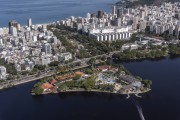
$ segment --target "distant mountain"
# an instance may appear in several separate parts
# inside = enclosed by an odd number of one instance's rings
[[[122,5],[128,7],[145,6],[143,5],[160,5],[164,2],[180,2],[180,0],[123,0],[125,1],[120,1],[115,4],[120,5]]]

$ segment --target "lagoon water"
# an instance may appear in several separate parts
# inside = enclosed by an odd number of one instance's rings
[[[141,119],[150,120],[180,120],[180,58],[175,59],[171,59],[167,58],[159,61],[148,61],[125,63],[125,65],[134,75],[140,76],[144,79],[148,79],[153,80],[152,91],[146,94],[144,94],[142,98],[131,97],[130,99],[126,99],[126,96],[119,95],[101,94],[85,93],[63,94],[58,94],[42,96],[31,96],[30,92],[35,82],[32,82],[17,86],[16,88],[12,88],[7,90],[0,91],[0,120],[143,120]],[[68,17],[72,15],[77,16],[84,16],[88,12],[94,12],[97,10],[102,9],[106,11],[110,11],[110,4],[117,0],[46,0],[0,0],[0,26],[7,26],[8,21],[15,19],[24,26],[26,23],[26,19],[30,17],[33,19],[33,23],[44,23],[51,22]]]
[[[152,91],[146,94],[142,94],[143,98],[137,98],[132,96],[128,99],[125,98],[128,96],[106,94],[88,93],[58,94],[39,96],[31,96],[30,92],[35,82],[28,83],[6,90],[0,91],[0,120],[64,120],[126,120],[180,120],[180,93],[179,95],[180,87],[180,80],[179,76],[180,68],[180,58],[174,59],[167,59],[169,58],[158,61],[147,61],[137,62],[125,63],[125,65],[134,75],[141,76],[145,79],[149,79],[153,81]]]

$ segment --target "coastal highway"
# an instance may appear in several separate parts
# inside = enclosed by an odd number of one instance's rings
[[[6,81],[6,83],[1,83],[0,85],[0,89],[2,89],[7,88],[11,86],[15,86],[21,84],[33,81],[39,80],[45,77],[53,76],[55,73],[55,71],[52,71],[48,72],[47,73],[45,72],[39,76],[37,76],[37,74],[21,78],[17,80],[14,80]],[[72,71],[83,68],[88,66],[90,65],[86,65],[78,67],[77,67],[70,70],[71,71]]]
[[[45,77],[48,77],[53,75],[57,72],[54,70],[52,70],[48,72],[44,72],[40,74],[42,75],[38,76],[37,74],[28,76],[22,77],[19,79],[13,80],[9,80],[5,82],[1,83],[0,84],[0,89],[3,89],[13,85],[17,85],[33,81],[41,79]],[[96,58],[104,56],[109,57],[113,57],[111,56],[115,53],[121,52],[119,51],[116,51],[112,52],[108,53],[110,54],[105,54],[94,56],[89,58],[79,59],[74,61],[70,63],[61,65],[61,66],[68,65],[78,62],[81,62],[82,65],[78,67],[74,68],[73,68],[69,71],[72,71],[83,68],[89,66],[88,64],[87,64],[90,59],[92,58]]]

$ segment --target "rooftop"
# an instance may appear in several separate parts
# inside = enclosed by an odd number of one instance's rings
[[[44,89],[50,89],[54,87],[52,84],[48,83],[45,83],[41,85],[41,88]]]

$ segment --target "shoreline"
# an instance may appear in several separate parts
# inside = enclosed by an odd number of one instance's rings
[[[33,78],[29,80],[26,80],[24,79],[24,81],[22,80],[22,81],[14,81],[15,82],[9,83],[9,84],[5,84],[5,85],[0,86],[0,90],[7,89],[12,87],[15,87],[22,84],[29,83],[30,82],[36,81],[45,77],[51,76],[51,75],[47,75],[47,76],[41,76],[36,78]],[[53,75],[53,74],[52,74]]]
[[[36,81],[46,77],[52,76],[53,75],[57,73],[50,73],[46,75],[41,75],[38,77],[34,78],[30,78],[30,80],[25,80],[25,77],[23,80],[19,81],[12,81],[11,83],[5,84],[1,86],[0,85],[0,90],[6,89],[9,88],[14,87],[18,85],[24,84],[30,82]],[[79,69],[88,67],[89,65],[80,67],[77,68],[73,68],[72,71],[77,70]]]
[[[45,23],[47,22],[43,23],[37,23],[33,24],[34,26],[38,25],[36,26],[41,25],[49,25],[55,23],[56,21],[53,22],[52,20],[51,22],[47,23],[49,22]],[[0,26],[0,28],[8,28],[7,24],[6,26]],[[26,24],[22,24],[21,28],[22,27],[26,27],[27,25]],[[27,19],[28,19],[28,18],[27,17]]]
[[[4,89],[7,89],[12,87],[16,87],[18,85],[24,84],[30,82],[36,81],[45,77],[48,77],[53,75],[56,73],[52,73],[48,75],[45,75],[47,76],[42,75],[36,78],[32,78],[29,80],[25,80],[25,78],[23,82],[23,80],[21,81],[12,81],[12,83],[6,84],[1,86],[0,84],[0,91]],[[133,61],[140,62],[147,60],[151,60],[150,61],[153,59],[148,59],[144,58],[146,59],[137,59],[129,61],[116,61],[115,59],[114,63],[117,64],[121,63],[120,62],[124,63],[135,62]],[[154,58],[153,61],[156,61],[168,59],[172,59],[171,56],[167,55],[168,56],[165,56],[159,59]],[[73,70],[81,69],[83,67],[79,67],[74,69]],[[176,56],[178,57],[174,57],[176,58],[180,58],[180,56]],[[83,68],[90,66],[88,65],[84,67]]]
[[[57,91],[55,92],[48,92],[40,94],[41,95],[55,94],[66,93],[76,93],[81,92],[96,93],[104,93],[111,94],[126,95],[135,95],[147,93],[151,91],[151,90],[149,87],[148,89],[142,92],[138,92],[124,93],[120,93],[107,91],[95,90],[87,90],[83,89],[75,90],[70,90],[58,92]],[[33,93],[30,93],[34,96],[39,96]]]

